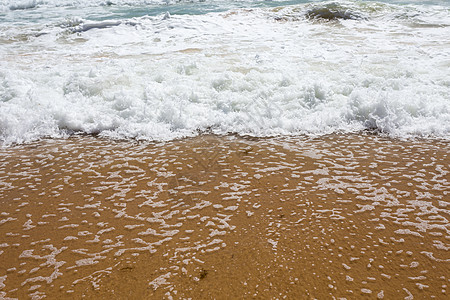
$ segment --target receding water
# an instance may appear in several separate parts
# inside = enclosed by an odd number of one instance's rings
[[[0,297],[97,298],[231,298],[250,297],[273,298],[359,298],[365,296],[381,299],[406,298],[446,298],[449,281],[448,267],[449,209],[449,142],[411,141],[405,142],[369,135],[332,136],[318,138],[276,138],[264,139],[206,136],[159,144],[137,144],[82,137],[65,140],[51,140],[3,149],[0,153],[0,195],[2,211],[0,217]]]

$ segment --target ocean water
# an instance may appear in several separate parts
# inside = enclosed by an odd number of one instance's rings
[[[338,134],[370,130],[396,137],[409,137],[450,139],[450,0],[367,1],[243,0],[238,1],[208,0],[193,1],[153,0],[0,0],[0,142],[4,145],[23,143],[50,137],[65,137],[75,134],[90,134],[117,139],[168,140],[206,133],[260,136]]]

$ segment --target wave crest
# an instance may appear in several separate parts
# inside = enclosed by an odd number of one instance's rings
[[[337,3],[329,3],[322,6],[317,6],[311,9],[306,12],[305,17],[311,19],[317,19],[329,21],[336,20],[356,20],[364,18],[360,14],[352,10]]]

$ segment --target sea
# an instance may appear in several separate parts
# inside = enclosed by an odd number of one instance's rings
[[[396,138],[427,138],[448,140],[450,136],[450,0],[349,0],[337,1],[271,0],[0,0],[0,142],[4,145],[22,144],[45,138],[61,138],[82,134],[114,139],[165,141],[205,134],[252,136],[258,137],[303,135],[316,136],[370,131]]]

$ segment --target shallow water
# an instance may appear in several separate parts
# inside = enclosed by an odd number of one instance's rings
[[[448,1],[348,1],[213,1],[197,2],[120,1],[108,6],[105,1],[84,2],[62,1],[23,1],[33,4],[29,9],[12,10],[6,5],[0,17],[0,141],[6,145],[29,142],[46,137],[65,137],[76,133],[95,134],[115,139],[168,140],[206,133],[264,136],[361,132],[367,129],[380,131],[394,137],[414,137],[448,139],[450,130],[450,13]]]
[[[117,142],[90,137],[76,137],[64,140],[47,140],[0,150],[0,297],[96,298],[189,297],[197,298],[214,297],[311,298],[341,297],[348,298],[444,298],[448,295],[449,243],[449,143],[444,141],[402,141],[370,135],[331,135],[315,139],[303,137],[255,139],[251,138],[205,136],[156,144]]]

